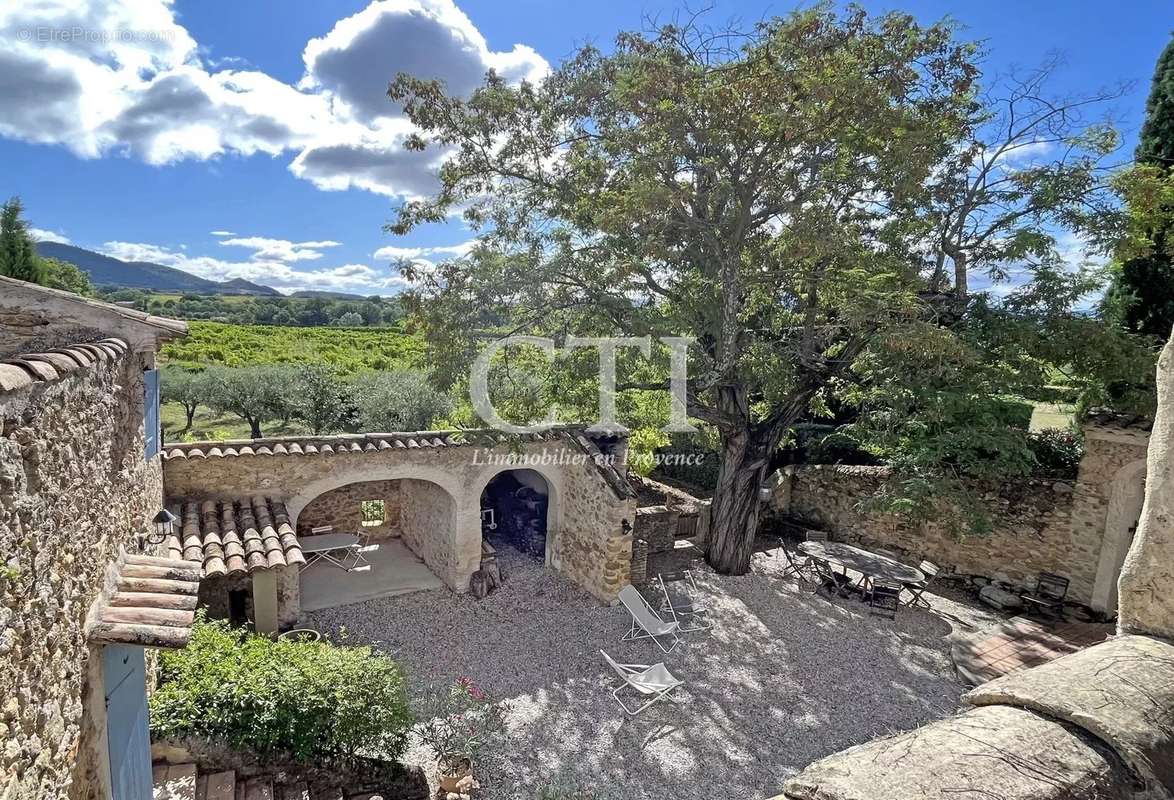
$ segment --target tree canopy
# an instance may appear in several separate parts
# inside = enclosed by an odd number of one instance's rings
[[[14,278],[40,284],[44,279],[44,268],[37,254],[25,220],[23,216],[23,207],[18,197],[13,197],[0,207],[0,274]]]

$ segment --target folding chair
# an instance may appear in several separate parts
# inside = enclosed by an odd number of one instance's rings
[[[881,580],[869,579],[867,593],[868,605],[872,614],[881,613],[894,620],[900,605],[900,594],[903,587],[899,584]]]
[[[679,623],[675,621],[669,622],[662,620],[635,587],[628,585],[620,591],[619,598],[632,617],[631,629],[622,637],[622,641],[631,641],[643,638],[651,638],[663,652],[670,653],[680,641],[679,630]],[[661,641],[659,637],[671,637],[672,643],[667,649]]]
[[[692,632],[708,630],[711,626],[707,618],[708,608],[699,599],[700,593],[691,570],[686,569],[679,573],[670,573],[667,579],[665,574],[658,572],[657,581],[663,595],[660,611],[667,612],[674,622],[678,623],[678,630],[682,632]],[[680,618],[687,617],[689,625]]]
[[[605,652],[600,649],[600,653],[622,680],[621,684],[613,689],[612,696],[629,716],[637,716],[655,703],[667,697],[675,689],[681,686],[685,683],[671,674],[662,662],[654,665],[626,664],[618,664]],[[630,708],[618,695],[625,687],[630,687],[649,699],[637,708]]]
[[[348,552],[343,558],[344,569],[351,571],[363,567],[370,567],[371,565],[367,559],[365,553],[371,549],[378,549],[379,545],[371,545],[371,534],[361,528],[357,535],[358,541]]]
[[[911,583],[906,581],[902,586],[912,594],[911,599],[906,603],[910,607],[918,607],[931,608],[929,602],[924,599],[922,595],[941,570],[937,565],[927,560],[922,560],[917,568],[926,576],[925,580]]]
[[[1064,603],[1070,582],[1068,578],[1048,572],[1040,572],[1034,592],[1023,593],[1021,597],[1025,605],[1025,610],[1029,615],[1034,613],[1052,622],[1064,620]]]
[[[828,561],[812,557],[811,562],[815,577],[818,584],[816,591],[823,588],[844,598],[844,588],[852,583],[846,574],[835,573]]]
[[[781,543],[779,549],[788,564],[782,574],[782,578],[793,574],[801,580],[809,582],[813,580],[811,557],[800,554],[798,558],[786,545]]]

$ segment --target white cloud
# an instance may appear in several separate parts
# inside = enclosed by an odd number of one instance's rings
[[[220,241],[220,245],[240,247],[253,250],[252,259],[257,260],[274,260],[284,262],[290,262],[319,259],[323,257],[322,249],[340,246],[341,242],[331,241],[310,241],[300,242],[262,237],[246,237],[242,238],[230,238]]]
[[[403,278],[384,269],[377,269],[365,264],[350,263],[327,268],[295,269],[288,264],[277,260],[231,261],[208,256],[193,256],[180,250],[148,243],[113,241],[104,243],[99,250],[107,255],[127,261],[147,261],[173,267],[209,280],[224,281],[240,278],[275,288],[286,293],[308,289],[347,292],[367,295],[395,293],[404,286]]]
[[[375,259],[385,261],[410,260],[414,261],[418,260],[433,261],[432,256],[449,256],[460,257],[469,253],[477,243],[474,239],[454,245],[426,247],[409,247],[387,246],[380,248],[371,256]]]
[[[218,237],[232,237],[237,235],[234,231],[220,230],[214,230],[210,232],[210,235]]]
[[[33,240],[44,242],[51,242],[65,244],[71,244],[70,239],[62,233],[55,231],[31,227],[28,232]]]
[[[0,136],[64,146],[84,159],[122,153],[155,165],[230,156],[294,154],[290,171],[326,190],[358,188],[393,197],[414,198],[433,190],[437,156],[406,152],[400,144],[410,129],[399,108],[385,97],[387,84],[399,70],[445,81],[452,92],[469,92],[491,67],[510,80],[539,79],[548,72],[548,64],[530,48],[520,44],[507,51],[494,52],[466,15],[450,0],[379,0],[337,23],[330,32],[307,43],[303,55],[306,73],[295,87],[229,58],[211,62],[201,57],[199,45],[177,20],[170,0],[45,0],[32,4],[0,4],[0,97]]]

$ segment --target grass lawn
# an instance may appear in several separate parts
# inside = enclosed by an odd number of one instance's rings
[[[202,406],[197,409],[192,428],[188,431],[183,431],[186,420],[183,407],[177,403],[163,403],[161,407],[161,417],[165,442],[182,441],[224,440],[247,439],[251,437],[248,423],[233,414],[217,414]],[[310,432],[295,421],[287,424],[269,423],[262,426],[262,432],[267,436],[303,435]]]
[[[1030,429],[1034,431],[1046,428],[1061,428],[1066,429],[1070,427],[1074,420],[1074,407],[1070,404],[1061,404],[1037,402],[1033,411],[1030,425]]]

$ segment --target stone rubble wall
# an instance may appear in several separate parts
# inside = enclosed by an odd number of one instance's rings
[[[835,539],[862,546],[895,550],[911,563],[926,559],[958,573],[980,575],[1022,586],[1031,586],[1041,570],[1065,575],[1072,581],[1069,596],[1078,602],[1090,602],[1100,548],[1100,536],[1092,531],[1080,531],[1074,536],[1071,523],[1073,488],[1068,482],[1049,480],[1023,480],[985,489],[982,495],[995,520],[995,529],[987,535],[964,535],[937,521],[914,523],[896,515],[862,508],[891,475],[886,467],[818,465],[787,469],[774,487],[774,507],[808,525],[829,531]]]
[[[325,493],[310,502],[298,517],[297,526],[297,536],[309,536],[313,527],[332,526],[336,532],[363,533],[374,539],[383,539],[400,535],[401,521],[401,482],[397,480],[383,481],[368,481],[350,484]],[[384,522],[378,525],[362,525],[361,502],[379,499],[384,502]]]
[[[127,352],[111,362],[98,362],[59,379],[0,394],[0,555],[4,562],[0,582],[0,706],[0,798],[97,798],[101,784],[100,765],[105,736],[99,648],[87,646],[84,627],[88,611],[101,590],[107,566],[122,547],[137,553],[135,534],[149,529],[150,520],[162,505],[161,459],[144,460],[142,356]]]
[[[458,564],[453,545],[454,512],[455,506],[454,499],[440,486],[426,481],[406,479],[400,482],[400,530],[404,544],[449,585],[453,585],[457,579]]]

